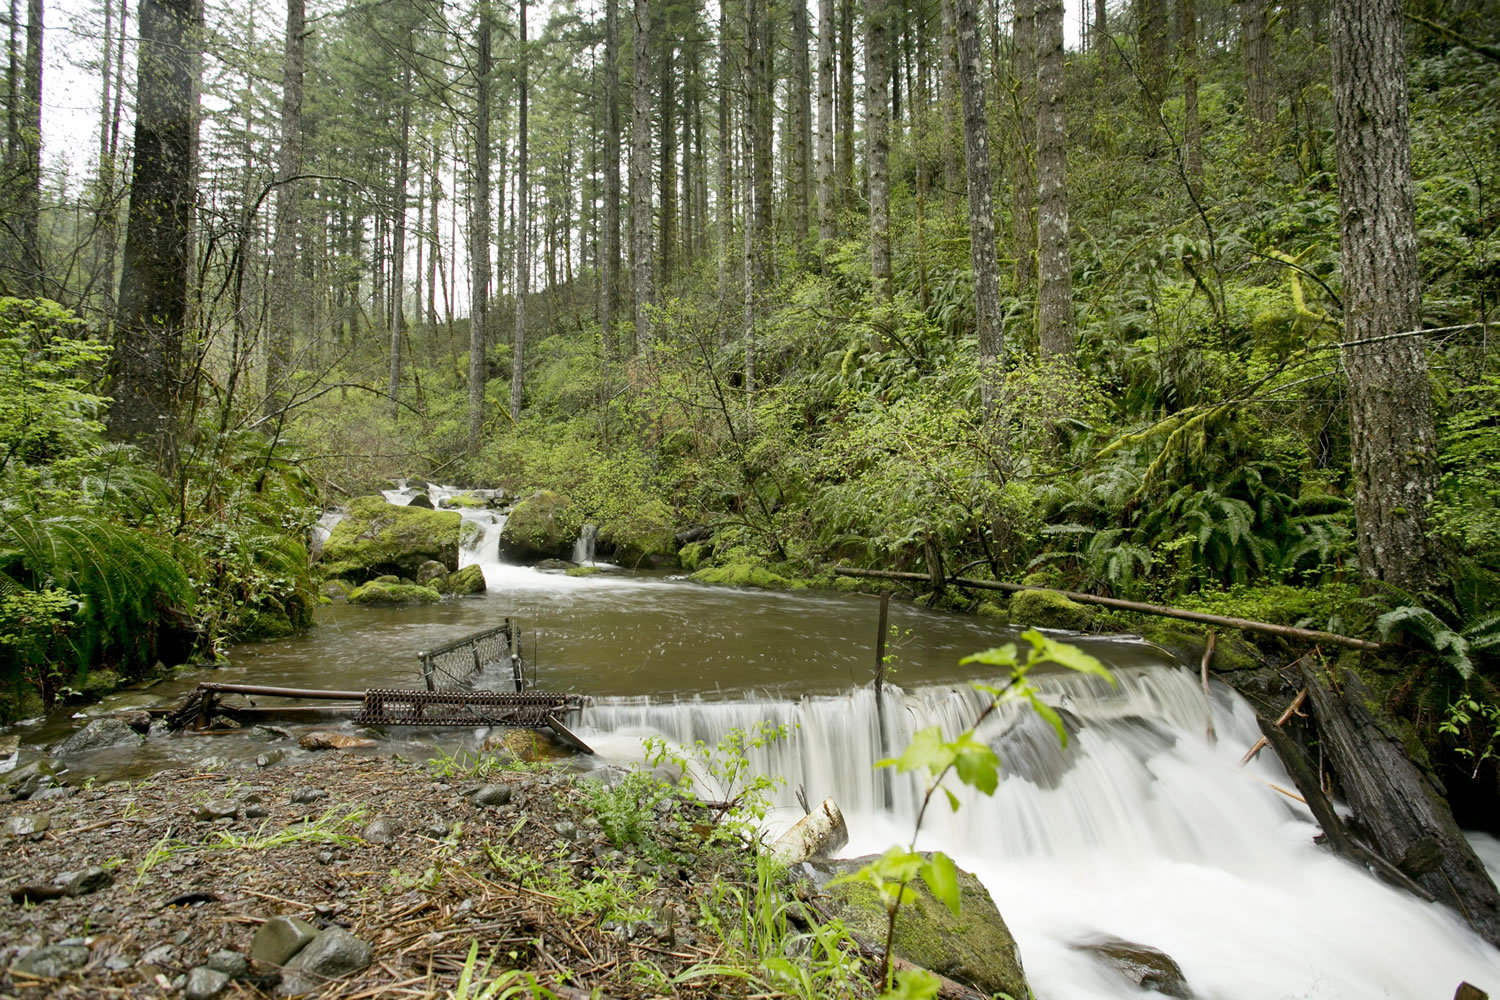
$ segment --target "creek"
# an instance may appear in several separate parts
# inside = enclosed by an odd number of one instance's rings
[[[1237,761],[1258,735],[1251,710],[1232,690],[1216,684],[1207,702],[1194,674],[1148,643],[1122,638],[1070,637],[1111,667],[1118,686],[1074,675],[1041,674],[1044,698],[1062,712],[1072,737],[1064,751],[1051,728],[1020,708],[996,713],[982,733],[1005,763],[1000,787],[991,799],[961,788],[956,814],[939,802],[930,810],[918,845],[946,851],[983,880],[1019,942],[1032,986],[1046,1000],[1119,1000],[1144,995],[1074,945],[1112,936],[1158,948],[1176,959],[1199,1000],[1290,998],[1448,1000],[1461,979],[1500,992],[1500,957],[1444,909],[1398,893],[1315,845],[1312,818],[1286,791],[1292,784],[1269,751],[1244,768]],[[1015,630],[991,621],[892,604],[894,676],[887,693],[888,733],[882,748],[870,680],[878,604],[867,596],[730,590],[659,576],[611,573],[579,578],[502,565],[495,554],[496,516],[482,511],[467,516],[486,523],[462,556],[484,566],[490,593],[429,606],[389,608],[325,607],[311,632],[292,639],[237,647],[211,679],[306,687],[353,688],[419,684],[417,653],[511,616],[522,628],[523,651],[543,688],[592,695],[578,732],[607,760],[638,761],[644,736],[714,743],[729,730],[766,720],[791,726],[790,737],[755,754],[755,765],[784,779],[773,822],[788,822],[799,786],[813,803],[830,796],[842,806],[852,832],[846,855],[873,854],[908,838],[921,791],[914,780],[882,778],[871,763],[903,747],[917,729],[939,723],[950,736],[971,723],[983,704],[969,682],[989,679],[957,664],[962,655],[1015,639]],[[104,776],[137,774],[214,755],[244,765],[265,747],[254,738],[185,736],[151,739],[138,749],[101,751],[71,765]],[[394,732],[382,752],[427,753],[477,749],[483,732]],[[106,700],[96,711],[175,698],[204,675],[194,675]],[[23,744],[45,746],[68,729],[69,719],[56,719],[20,732]],[[1474,843],[1494,873],[1500,843],[1478,835]],[[1205,737],[1210,712],[1218,741]]]

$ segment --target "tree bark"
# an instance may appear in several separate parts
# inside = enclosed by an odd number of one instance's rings
[[[476,37],[476,108],[469,231],[471,276],[470,338],[468,376],[468,421],[467,454],[472,458],[478,455],[481,446],[485,406],[487,326],[490,271],[489,259],[490,197],[492,30],[489,4],[481,2]]]
[[[529,136],[528,132],[529,96],[526,0],[518,0],[519,55],[518,62],[518,142],[516,224],[516,273],[514,294],[515,305],[509,411],[512,422],[519,421],[523,399],[524,377],[524,355],[526,335],[526,300],[529,293],[531,264],[530,260],[529,211],[530,188],[529,181]]]
[[[716,228],[717,252],[717,282],[718,302],[728,304],[730,292],[731,252],[734,223],[734,214],[732,108],[733,82],[727,4],[721,2],[719,11],[717,81],[718,105],[718,186]],[[730,324],[725,323],[721,339],[728,340]]]
[[[408,62],[402,80],[403,97],[400,110],[400,125],[395,176],[392,183],[390,208],[392,231],[389,329],[390,365],[389,399],[391,420],[396,420],[399,414],[399,394],[402,370],[402,340],[404,319],[405,241],[407,226],[411,105],[410,98],[412,74]],[[413,39],[408,35],[408,45]]]
[[[792,178],[792,239],[800,259],[804,254],[809,233],[812,179],[812,75],[809,55],[810,35],[807,0],[792,0],[793,45],[792,114],[793,127]]]
[[[267,356],[264,415],[273,416],[286,406],[293,348],[294,318],[297,299],[297,258],[296,235],[300,220],[300,181],[291,180],[302,171],[302,112],[304,65],[305,0],[287,0],[280,143],[277,166],[278,185],[275,198],[275,235],[273,245],[273,285],[271,291],[270,314],[271,328]]]
[[[1167,75],[1168,21],[1166,0],[1136,0],[1136,15],[1138,28],[1142,94],[1148,127],[1155,125],[1158,111],[1165,97]]]
[[[865,12],[865,78],[866,82],[865,133],[871,237],[872,298],[878,310],[892,304],[892,278],[889,206],[889,115],[890,45],[888,29],[888,0],[869,0]]]
[[[1037,129],[1036,21],[1034,0],[1015,0],[1013,21],[1015,97],[1015,146],[1011,159],[1011,177],[1014,202],[1012,216],[1015,259],[1014,278],[1017,297],[1029,298],[1035,288],[1037,260],[1037,182],[1035,168]]]
[[[1198,33],[1196,0],[1181,0],[1181,56],[1184,102],[1184,121],[1185,169],[1195,197],[1201,196],[1203,176],[1202,147],[1202,132],[1199,111],[1199,84]]]
[[[1066,196],[1066,144],[1064,108],[1063,0],[1041,0],[1037,7],[1038,45],[1038,112],[1037,116],[1038,202],[1038,330],[1042,358],[1071,365],[1074,349],[1068,210]]]
[[[669,286],[675,276],[678,241],[677,160],[677,135],[675,127],[675,110],[678,102],[675,51],[670,30],[663,30],[659,36],[666,39],[661,52],[658,169],[657,173],[660,208],[660,224],[658,229],[659,285],[663,288]],[[665,26],[665,20],[659,20],[658,24]],[[658,19],[663,16],[658,9]]]
[[[1246,109],[1253,142],[1257,149],[1264,150],[1269,143],[1271,130],[1276,114],[1275,101],[1270,78],[1270,48],[1268,0],[1239,0],[1241,19],[1242,58],[1246,84]]]
[[[630,194],[632,206],[632,224],[634,303],[634,323],[628,351],[632,356],[642,344],[650,344],[650,310],[654,302],[653,267],[654,258],[651,183],[651,104],[650,11],[649,0],[634,0],[633,114],[630,162]]]
[[[1091,45],[1096,52],[1104,53],[1108,50],[1107,11],[1107,0],[1095,0],[1094,5],[1093,24],[1090,36]]]
[[[193,29],[192,0],[143,0],[138,17],[140,30],[134,156],[118,315],[110,369],[112,404],[107,425],[111,438],[136,441],[165,469],[174,468],[181,353],[187,307],[187,232],[194,198],[191,147],[193,85],[190,34]]]
[[[999,374],[999,358],[1002,346],[996,241],[991,195],[987,116],[976,0],[954,0],[960,84],[963,107],[963,129],[965,160],[967,170],[971,256],[976,312],[980,380],[983,416],[988,424],[993,413]]]
[[[835,35],[835,0],[819,0],[818,49],[818,156],[817,180],[818,200],[818,235],[820,246],[820,259],[826,259],[829,243],[837,237],[836,221],[834,149]]]
[[[1435,428],[1422,338],[1402,335],[1422,325],[1408,114],[1404,33],[1400,0],[1334,0],[1331,14],[1331,44],[1341,225],[1344,302],[1344,364],[1350,381],[1351,455],[1356,490],[1355,507],[1361,566],[1365,577],[1412,591],[1422,590],[1434,576],[1425,523],[1437,480]]]
[[[753,43],[746,53],[750,75],[748,89],[751,135],[753,210],[754,263],[757,294],[763,294],[769,285],[774,239],[773,170],[774,161],[773,126],[775,107],[771,66],[772,42],[771,17],[765,5],[768,0],[748,0],[746,7],[747,44]]]
[[[602,337],[606,353],[613,354],[616,350],[615,328],[619,307],[620,231],[620,164],[619,57],[619,0],[605,0],[605,43],[603,203],[604,227],[602,242],[600,277],[601,286],[600,303]]]
[[[838,23],[838,48],[837,105],[835,113],[837,121],[837,143],[835,169],[838,205],[846,209],[853,208],[855,201],[854,161],[854,57],[853,34],[854,17],[853,0],[836,0]]]
[[[45,293],[40,241],[41,151],[42,147],[41,124],[43,79],[43,24],[44,12],[42,0],[28,0],[24,73],[20,107],[11,106],[11,113],[20,115],[20,160],[17,176],[17,226],[19,233],[16,288],[23,296],[37,296]]]

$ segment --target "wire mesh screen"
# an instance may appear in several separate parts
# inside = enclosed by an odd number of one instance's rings
[[[463,689],[469,687],[476,673],[511,663],[515,637],[513,631],[511,620],[507,618],[502,625],[463,638],[419,654],[425,683],[429,691]]]

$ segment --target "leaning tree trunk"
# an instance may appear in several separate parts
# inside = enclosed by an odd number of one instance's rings
[[[1345,328],[1343,358],[1350,384],[1351,444],[1360,563],[1366,578],[1413,591],[1421,590],[1433,576],[1425,523],[1436,482],[1436,437],[1422,339],[1414,333],[1421,323],[1416,236],[1405,71],[1405,44],[1400,0],[1335,0],[1331,20],[1331,45],[1341,222]]]
[[[296,235],[300,220],[299,204],[300,182],[294,179],[302,170],[302,113],[304,62],[305,0],[287,0],[280,146],[278,157],[270,314],[271,327],[267,355],[264,413],[267,417],[279,413],[287,404],[287,386],[291,368],[295,307],[297,299],[296,261]]]
[[[633,355],[641,345],[650,343],[650,311],[653,301],[653,267],[654,263],[651,182],[651,152],[650,15],[649,0],[634,0],[633,93],[632,140],[630,158],[630,193],[632,212],[634,323],[628,351]]]
[[[892,299],[892,279],[888,168],[890,103],[889,96],[890,69],[887,0],[870,0],[866,5],[866,64],[865,69],[866,91],[866,149],[871,240],[872,296],[877,309],[890,306]]]
[[[487,366],[485,357],[490,275],[489,256],[490,200],[490,154],[492,34],[488,4],[481,3],[476,42],[476,109],[469,232],[471,276],[470,343],[468,373],[469,410],[467,452],[471,458],[478,455],[482,441]]]
[[[990,163],[986,106],[976,0],[954,0],[960,84],[963,107],[963,128],[965,161],[967,166],[971,259],[976,309],[982,407],[985,420],[989,422],[993,412],[997,386],[1001,338],[997,256],[990,184]]]
[[[1038,110],[1037,114],[1038,188],[1038,331],[1042,358],[1071,365],[1074,348],[1072,317],[1071,261],[1068,240],[1069,223],[1066,196],[1066,142],[1064,116],[1063,0],[1041,0],[1037,7],[1038,45]]]
[[[179,398],[179,366],[187,308],[187,233],[194,195],[191,150],[193,80],[189,33],[194,25],[192,0],[143,0],[138,13],[139,30],[137,104],[130,197],[114,348],[111,358],[111,396],[108,429],[112,438],[139,441],[164,469],[175,466],[176,423]]]

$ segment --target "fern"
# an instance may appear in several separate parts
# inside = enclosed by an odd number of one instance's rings
[[[1474,672],[1474,665],[1469,656],[1470,644],[1466,638],[1453,630],[1427,608],[1416,606],[1402,606],[1380,616],[1376,624],[1382,639],[1390,642],[1395,636],[1413,642],[1435,653],[1445,662],[1454,668],[1461,678],[1468,681]]]

